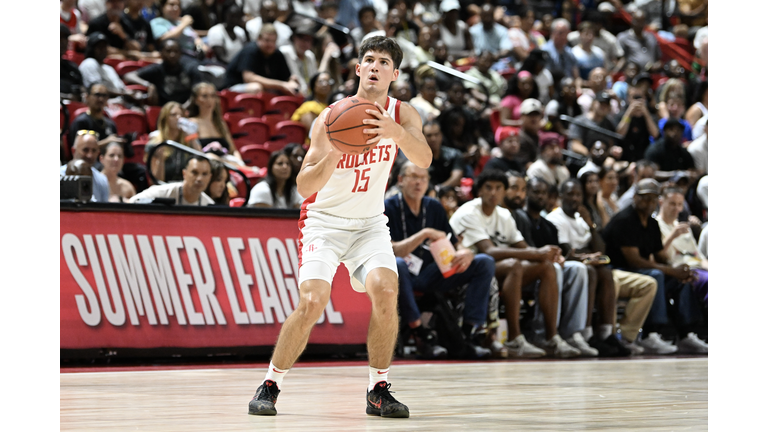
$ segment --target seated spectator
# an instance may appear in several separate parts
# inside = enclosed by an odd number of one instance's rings
[[[410,76],[411,71],[417,67],[419,63],[416,54],[416,45],[407,38],[407,32],[400,31],[403,29],[402,22],[404,18],[400,9],[394,8],[390,8],[387,13],[387,17],[382,30],[375,30],[363,36],[363,41],[371,37],[378,36],[385,36],[395,39],[403,52],[403,57],[400,68],[401,72]]]
[[[489,51],[496,59],[510,56],[513,47],[506,28],[500,24],[496,23],[494,19],[494,6],[490,4],[483,4],[480,10],[480,22],[470,27],[469,31],[476,55],[480,55],[484,51]]]
[[[694,97],[694,103],[687,110],[684,117],[687,122],[693,127],[692,134],[692,138],[695,139],[699,136],[703,130],[703,124],[699,125],[699,121],[703,118],[708,116],[708,81],[702,81],[697,85]]]
[[[592,143],[598,140],[606,141],[611,144],[609,148],[614,152],[613,156],[617,158],[621,157],[621,147],[612,145],[613,139],[601,133],[575,123],[571,123],[568,129],[569,149],[574,152],[584,155],[589,155],[590,149],[585,146],[589,143]],[[588,113],[575,118],[576,120],[587,124],[594,127],[599,127],[612,132],[616,131],[614,124],[608,117],[611,109],[610,104],[611,99],[609,94],[604,91],[597,94]]]
[[[657,88],[657,96],[656,98],[659,102],[657,106],[658,110],[658,115],[661,117],[668,117],[669,115],[666,104],[666,100],[670,97],[674,95],[681,99],[685,104],[686,98],[686,84],[684,80],[679,78],[670,78]],[[685,105],[681,107],[682,111],[676,113],[675,117],[682,117],[685,111]]]
[[[685,108],[684,103],[684,99],[676,93],[668,93],[666,98],[663,100],[666,108],[664,115],[660,116],[658,123],[658,128],[661,130],[662,138],[664,134],[664,129],[668,119],[672,118],[676,119],[683,127],[681,143],[686,143],[692,141],[692,127],[687,121],[681,117]]]
[[[74,133],[75,137],[72,148],[73,156],[73,161],[82,160],[85,165],[81,166],[80,170],[90,171],[93,178],[93,195],[91,200],[97,202],[109,202],[110,187],[106,176],[93,167],[96,162],[99,155],[99,135],[96,131],[90,130],[78,130]],[[60,175],[66,175],[68,166],[63,164],[60,168]]]
[[[483,168],[484,170],[495,169],[505,172],[512,171],[523,171],[522,167],[516,159],[520,149],[520,129],[514,127],[502,126],[497,129],[495,135],[496,142],[500,151],[501,155],[488,160]]]
[[[383,29],[382,25],[376,18],[376,11],[374,7],[370,5],[365,5],[358,12],[358,18],[361,26],[354,27],[351,31],[350,34],[354,41],[356,46],[359,47],[362,42],[363,37],[367,34],[374,31]]]
[[[458,187],[464,172],[465,163],[461,152],[455,148],[443,146],[444,137],[438,122],[434,120],[429,120],[423,124],[422,129],[423,133],[432,152],[432,156],[433,160],[428,169],[430,179],[434,188]]]
[[[210,28],[217,23],[224,21],[224,11],[221,4],[218,0],[183,0],[182,14],[187,15],[193,18],[193,22],[191,26],[197,36],[202,37],[208,36]]]
[[[230,202],[228,187],[230,178],[229,171],[222,162],[215,160],[210,160],[211,168],[211,180],[205,192],[215,203],[211,205],[218,206],[229,207],[229,200]]]
[[[539,132],[541,128],[541,123],[543,108],[540,102],[534,98],[524,99],[520,109],[521,128],[519,136],[520,138],[520,150],[516,158],[521,167],[527,170],[532,163],[537,160],[539,153]]]
[[[613,157],[609,154],[609,150],[613,149],[618,146],[613,146],[609,148],[608,144],[600,140],[594,140],[592,144],[588,144],[589,152],[589,158],[584,166],[577,172],[577,178],[579,178],[587,172],[591,171],[592,172],[597,173],[604,167],[611,169],[615,166],[618,167],[626,163],[617,163]],[[619,146],[618,150],[621,150]]]
[[[538,47],[530,52],[520,67],[519,72],[526,71],[532,74],[537,85],[539,97],[537,98],[544,106],[557,96],[555,89],[555,82],[551,73],[546,67],[547,62],[546,58],[547,54]]]
[[[656,282],[652,277],[614,269],[598,260],[605,252],[605,245],[598,229],[598,224],[590,216],[590,212],[584,208],[580,183],[570,178],[561,187],[562,207],[549,214],[546,218],[557,228],[558,242],[567,259],[579,260],[586,264],[589,272],[590,295],[587,310],[592,311],[597,302],[597,313],[601,319],[598,330],[593,337],[592,312],[588,315],[584,338],[593,346],[610,355],[619,355],[640,354],[645,350],[634,342],[652,305],[656,290]],[[622,337],[620,342],[614,335],[616,324],[616,300],[620,297],[630,297],[621,323]]]
[[[273,43],[277,47],[286,45],[290,43],[290,38],[292,31],[290,27],[282,22],[277,20],[278,14],[278,4],[273,0],[262,0],[259,13],[252,19],[246,22],[246,29],[248,32],[251,40],[256,40],[261,36],[263,27],[270,23],[273,27],[273,32],[275,35],[275,39]]]
[[[178,41],[174,39],[165,39],[159,42],[162,63],[149,65],[125,75],[125,81],[147,87],[147,103],[154,106],[161,106],[171,101],[182,103],[189,99],[192,87],[201,81],[201,76],[196,64],[182,57]]]
[[[623,76],[618,81],[614,82],[611,88],[618,99],[622,101],[627,100],[628,89],[633,80],[640,72],[640,67],[637,63],[631,62],[624,62],[622,70]]]
[[[231,135],[226,123],[223,118],[219,97],[214,86],[206,82],[201,82],[194,86],[187,105],[189,119],[197,126],[198,138],[203,152],[211,153],[227,162],[243,166],[245,165],[239,152],[235,146]]]
[[[579,74],[582,80],[587,80],[591,71],[596,68],[606,66],[606,55],[602,49],[593,45],[596,35],[596,30],[592,23],[584,21],[579,24],[578,28],[580,33],[580,43],[573,47],[572,52],[577,62]]]
[[[445,348],[435,345],[434,339],[422,324],[420,311],[416,303],[414,292],[424,293],[434,291],[445,293],[467,283],[462,329],[465,340],[473,346],[467,357],[474,358],[489,357],[491,350],[480,348],[485,339],[481,337],[481,330],[486,321],[491,280],[494,274],[494,261],[490,256],[482,254],[475,255],[472,251],[459,245],[441,205],[437,200],[425,196],[429,182],[428,171],[407,161],[400,169],[398,179],[402,193],[385,200],[385,212],[397,262],[399,278],[399,311],[402,318],[416,337],[422,356],[426,358],[438,357],[446,353]],[[451,263],[456,272],[448,277],[444,277],[432,255],[424,246],[424,242],[444,239],[448,234],[457,251]]]
[[[505,126],[521,127],[522,123],[521,119],[522,113],[522,102],[530,98],[536,100],[539,98],[539,90],[531,73],[527,71],[521,71],[512,76],[507,84],[505,96],[500,101],[499,111],[500,125]]]
[[[584,15],[584,22],[589,22],[594,30],[595,34],[593,45],[601,49],[605,53],[606,68],[612,74],[620,71],[623,62],[619,60],[624,57],[624,52],[615,35],[604,28],[606,20],[600,12],[595,10],[587,10]],[[568,41],[571,46],[576,46],[580,44],[581,40],[581,31],[577,30],[568,33]]]
[[[652,136],[655,138],[659,136],[659,132],[656,121],[650,111],[649,106],[648,96],[641,86],[633,85],[629,87],[626,101],[626,106],[619,116],[620,120],[616,128],[616,132],[625,137],[621,144],[623,151],[623,160],[634,162],[644,157],[645,152],[649,145]]]
[[[124,11],[126,5],[124,0],[106,0],[106,12],[89,21],[87,36],[99,31],[108,38],[108,54],[122,58],[136,60],[153,57],[151,55],[142,53],[148,43],[153,45],[154,39],[147,41],[146,29],[150,25],[139,16],[134,22]],[[138,15],[138,0],[132,0],[127,3],[133,6],[133,11]],[[143,44],[135,39],[138,31],[139,37],[144,39]],[[134,28],[135,23],[141,25],[146,23],[146,27]]]
[[[536,49],[541,48],[546,43],[546,39],[537,31],[533,29],[535,21],[535,10],[529,6],[520,6],[516,11],[520,18],[520,26],[510,28],[508,33],[512,43],[512,51],[516,59],[520,62],[525,61],[531,52]]]
[[[79,101],[84,88],[83,83],[83,78],[77,64],[64,58],[67,50],[68,43],[68,39],[71,33],[66,24],[60,23],[60,93],[68,95],[68,97]]]
[[[443,145],[458,150],[462,153],[465,164],[465,177],[473,177],[474,168],[479,162],[480,151],[478,142],[473,130],[474,124],[473,120],[468,113],[464,110],[462,106],[457,106],[443,112],[437,120],[440,125],[441,131],[444,137]]]
[[[581,89],[581,80],[577,60],[574,55],[571,48],[568,44],[567,36],[570,29],[570,24],[565,18],[558,18],[553,21],[551,28],[551,35],[549,40],[541,49],[549,54],[548,58],[547,67],[550,71],[557,82],[564,77],[574,78],[577,89]]]
[[[205,206],[214,205],[214,201],[204,192],[207,188],[211,180],[211,167],[208,157],[197,155],[193,155],[188,160],[183,172],[183,181],[168,183],[160,185],[154,185],[130,198],[129,202],[134,203],[150,201],[156,198],[171,198],[175,200],[176,205]]]
[[[288,155],[291,161],[292,166],[293,170],[293,174],[294,180],[298,175],[302,166],[305,155],[306,157],[306,152],[305,147],[298,143],[291,143],[286,145],[283,149],[284,153]]]
[[[240,52],[246,43],[250,41],[250,37],[248,33],[245,29],[242,7],[235,2],[231,0],[225,4],[224,15],[224,22],[213,25],[207,32],[208,43],[213,51],[216,58],[219,62],[226,65]]]
[[[608,80],[609,76],[605,68],[601,67],[596,67],[589,72],[588,79],[582,82],[581,94],[577,100],[583,112],[588,112],[591,108],[597,94],[605,92],[609,97],[610,109],[609,114],[612,116],[618,115],[621,110],[621,104],[619,99],[615,98],[614,94],[608,87]]]
[[[255,43],[247,43],[243,48],[230,62],[226,71],[225,87],[234,92],[259,93],[265,91],[272,91],[277,93],[293,95],[299,91],[300,86],[297,78],[292,76],[284,55],[276,48],[277,34],[274,25],[267,24],[262,27]]]
[[[703,134],[694,140],[688,145],[687,150],[691,155],[694,161],[695,168],[702,173],[708,173],[708,120],[705,120]]]
[[[106,86],[95,82],[88,87],[86,102],[88,110],[74,118],[70,123],[69,139],[69,143],[74,143],[78,131],[83,130],[94,130],[101,139],[98,143],[100,148],[104,148],[108,143],[115,142],[124,144],[125,140],[116,135],[116,126],[114,122],[106,116],[104,109],[109,96]]]
[[[134,186],[128,181],[118,176],[123,167],[124,161],[123,145],[114,142],[107,145],[104,153],[99,156],[99,161],[103,166],[101,173],[108,179],[110,192],[109,199],[110,202],[122,202],[136,194]]]
[[[441,187],[437,189],[437,197],[446,213],[446,216],[450,219],[455,212],[458,207],[458,196],[455,187]]]
[[[561,115],[566,115],[575,118],[582,115],[582,108],[577,101],[576,89],[573,78],[563,78],[560,82],[560,90],[557,95],[556,99],[552,99],[546,105],[544,110],[547,117],[548,123],[546,130],[552,131],[564,136],[567,136],[568,123],[563,122],[560,118]]]
[[[133,94],[127,90],[124,84],[113,67],[103,62],[107,56],[107,50],[108,42],[106,37],[103,33],[97,32],[91,34],[88,38],[85,54],[85,60],[79,65],[79,69],[82,75],[84,86],[89,87],[93,84],[103,84],[108,92],[108,97],[117,97],[124,96],[129,97],[134,100]]]
[[[646,14],[642,10],[638,10],[632,13],[632,28],[618,34],[617,39],[626,56],[627,62],[633,62],[639,65],[641,71],[645,71],[649,73],[654,73],[658,72],[662,69],[663,65],[661,61],[662,55],[659,45],[654,34],[644,30],[646,23]]]
[[[602,167],[598,173],[600,186],[600,192],[598,198],[598,202],[602,203],[603,209],[607,218],[604,222],[603,228],[615,214],[619,212],[620,208],[617,202],[616,191],[618,187],[618,173],[612,169]]]
[[[155,18],[150,21],[153,36],[157,42],[167,39],[177,39],[183,55],[197,62],[201,54],[206,55],[209,49],[195,32],[192,27],[194,20],[190,15],[185,15],[181,18],[181,5],[180,0],[160,0],[159,4],[160,6],[161,15]]]
[[[700,252],[695,238],[691,229],[692,223],[679,221],[679,217],[684,206],[684,195],[683,190],[675,188],[668,188],[663,193],[661,201],[660,210],[655,218],[659,224],[662,234],[663,250],[668,256],[672,265],[686,264],[694,271],[695,275],[693,283],[693,289],[706,306],[708,295],[708,260]]]
[[[554,266],[557,273],[558,294],[561,312],[559,314],[558,333],[573,347],[577,348],[583,357],[593,357],[599,354],[606,356],[612,354],[616,350],[609,350],[602,344],[588,344],[583,335],[586,331],[585,326],[590,326],[591,318],[587,312],[593,309],[594,297],[590,289],[588,271],[586,265],[577,260],[567,260]],[[521,174],[513,172],[509,177],[510,182],[517,182],[517,199],[510,200],[514,207],[509,209],[526,244],[539,248],[549,246],[558,247],[558,229],[549,221],[541,216],[541,211],[544,207],[549,185],[539,178],[532,178],[526,183],[522,177],[512,177]],[[536,310],[533,326],[535,331],[542,334],[541,312]],[[525,197],[524,207],[517,207],[516,204],[523,202],[521,194]],[[602,352],[597,351],[598,346]]]
[[[567,344],[557,333],[557,323],[559,302],[555,262],[562,261],[559,248],[555,246],[536,248],[528,246],[518,229],[510,211],[498,206],[504,198],[508,182],[506,174],[495,169],[480,173],[475,184],[477,197],[461,206],[450,219],[451,228],[461,238],[463,246],[492,257],[496,262],[495,276],[499,282],[501,299],[504,303],[508,329],[508,356],[515,358],[534,358],[548,354],[563,358],[578,356],[580,351]],[[546,340],[544,351],[529,343],[520,331],[520,306],[523,287],[535,290],[535,281],[539,281],[537,300],[544,318]]]
[[[335,83],[327,72],[319,72],[312,76],[309,81],[310,94],[308,100],[301,104],[291,116],[291,120],[301,122],[304,126],[307,133],[305,143],[309,144],[309,139],[312,126],[315,120],[324,109],[328,106],[327,102],[332,88]]]
[[[187,146],[198,151],[202,151],[194,123],[186,119],[182,120],[183,116],[183,110],[179,102],[169,102],[164,105],[159,114],[157,124],[158,129],[150,134],[150,140],[145,149],[145,154],[149,155],[152,148],[158,144],[168,141],[173,141]],[[190,155],[166,146],[155,152],[148,165],[154,177],[162,182],[183,180],[182,171],[185,166]]]
[[[82,49],[86,44],[87,38],[83,33],[82,27],[83,23],[83,18],[80,11],[77,6],[77,0],[60,0],[60,23],[66,26],[70,33],[67,40],[72,42],[74,48]]]
[[[417,44],[414,51],[417,62],[421,64],[434,60],[434,56],[432,53],[434,46],[435,37],[433,29],[430,27],[425,25],[420,28]]]
[[[305,96],[309,95],[310,91],[308,85],[309,79],[318,72],[318,62],[312,49],[315,37],[313,26],[302,25],[294,30],[290,39],[292,43],[278,47],[285,59],[291,74],[291,78],[295,77],[299,85],[299,93]]]
[[[623,210],[632,205],[637,187],[637,183],[644,179],[654,179],[659,166],[655,164],[655,163],[645,159],[643,159],[638,161],[635,168],[634,181],[632,185],[625,192],[619,199],[617,202],[619,210]]]
[[[708,346],[695,335],[695,329],[703,320],[701,308],[692,288],[694,273],[687,264],[672,265],[664,250],[659,223],[650,216],[656,208],[660,191],[659,183],[652,179],[643,179],[638,184],[633,204],[620,212],[611,220],[604,230],[606,252],[615,268],[631,271],[651,276],[656,279],[658,288],[650,312],[643,326],[644,337],[639,343],[648,354],[670,354],[679,351],[683,352],[706,353]],[[673,299],[676,306],[674,317],[674,326],[679,338],[677,347],[663,340],[659,334],[670,327],[667,309],[668,299]]]
[[[480,85],[467,82],[466,86],[471,90],[472,97],[483,103],[489,98],[489,108],[496,108],[504,95],[505,97],[507,84],[503,77],[497,71],[490,69],[494,62],[494,56],[488,51],[483,51],[478,57],[474,66],[465,73],[474,78],[478,79],[488,92],[488,98],[483,92]]]
[[[151,26],[148,20],[145,19],[141,12],[145,2],[142,0],[125,0],[126,8],[123,14],[122,22],[127,23],[127,34],[130,40],[134,41],[138,44],[139,52],[139,58],[147,60],[153,59],[159,57],[159,53],[156,49],[157,44],[153,35]]]
[[[263,179],[252,188],[247,206],[252,207],[276,208],[280,209],[300,208],[304,200],[297,191],[295,178],[297,174],[293,172],[293,167],[289,155],[280,150],[272,153],[267,164],[267,176]]]
[[[442,100],[437,95],[437,82],[435,78],[431,76],[427,76],[420,80],[417,80],[418,94],[408,102],[420,112],[426,113],[426,117],[421,119],[423,123],[437,118],[440,114],[440,108],[442,105]]]
[[[539,157],[534,163],[530,165],[526,172],[529,177],[538,177],[544,180],[549,184],[559,186],[570,177],[570,172],[565,166],[559,142],[555,139],[548,138],[542,141],[540,148],[540,153]]]
[[[608,222],[610,218],[606,212],[602,201],[598,199],[600,191],[599,171],[586,171],[578,177],[583,191],[583,203],[584,208],[589,214],[589,219],[595,222],[597,233],[601,233],[603,228]]]
[[[684,127],[677,118],[669,118],[664,125],[664,133],[661,139],[656,142],[645,151],[645,159],[649,160],[657,164],[660,172],[656,172],[656,176],[671,177],[673,171],[694,170],[695,168],[694,162],[692,157],[686,149],[682,147],[682,138]]]

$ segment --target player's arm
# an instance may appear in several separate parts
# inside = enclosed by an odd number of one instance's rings
[[[300,171],[297,177],[297,192],[303,197],[309,197],[316,193],[327,183],[336,167],[343,154],[331,144],[326,135],[324,126],[327,115],[330,110],[327,107],[318,117],[311,132],[311,145],[305,157]]]
[[[368,140],[367,144],[373,144],[382,139],[390,138],[401,148],[408,159],[421,168],[428,168],[432,160],[432,152],[421,130],[422,126],[421,118],[416,109],[406,103],[401,102],[400,109],[401,124],[397,124],[378,102],[374,102],[379,111],[371,109],[365,111],[377,117],[377,119],[364,119],[363,123],[377,127],[364,130],[364,133],[378,134],[377,136]]]

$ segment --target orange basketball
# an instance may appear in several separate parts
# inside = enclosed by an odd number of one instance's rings
[[[339,150],[347,154],[362,154],[368,151],[374,145],[365,142],[377,135],[363,133],[364,129],[373,128],[377,126],[364,124],[362,119],[378,119],[374,116],[365,112],[369,109],[378,110],[373,103],[363,98],[352,96],[335,103],[326,117],[325,128],[329,141]]]

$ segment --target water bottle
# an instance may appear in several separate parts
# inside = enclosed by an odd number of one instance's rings
[[[181,117],[178,121],[178,128],[182,130],[185,135],[190,135],[198,132],[198,125],[194,122],[189,119]]]

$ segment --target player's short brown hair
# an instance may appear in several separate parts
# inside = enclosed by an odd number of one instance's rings
[[[394,39],[383,36],[373,36],[363,41],[359,49],[359,62],[362,63],[364,56],[370,51],[382,53],[382,52],[387,53],[391,56],[394,63],[395,69],[399,69],[401,63],[403,58],[403,53],[399,45]]]

